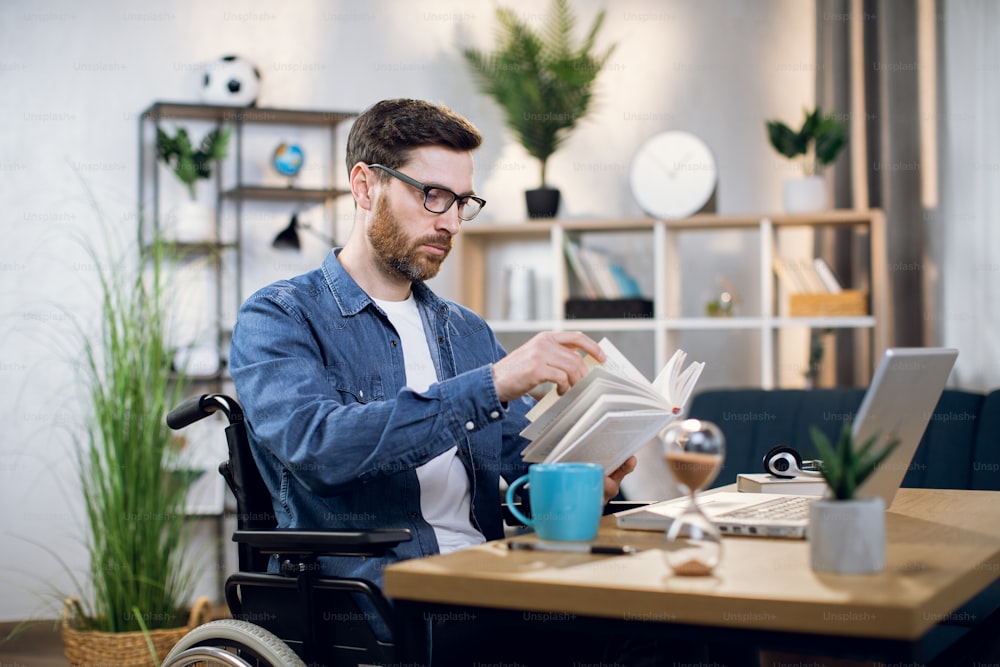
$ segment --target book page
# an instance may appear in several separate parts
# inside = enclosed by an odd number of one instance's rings
[[[591,385],[595,394],[591,400],[579,400],[563,413],[562,418],[554,422],[522,451],[523,460],[530,462],[540,462],[566,445],[573,442],[605,413],[611,411],[640,410],[650,410],[664,413],[664,405],[658,397],[643,395],[614,393],[626,387],[617,386],[613,383],[599,380]]]
[[[606,412],[587,430],[576,440],[567,444],[561,451],[547,458],[545,462],[591,462],[601,464],[607,473],[611,472],[653,438],[672,421],[675,415],[658,410],[644,411]]]
[[[653,387],[677,413],[682,411],[694,389],[704,367],[704,362],[693,362],[686,368],[681,370],[686,359],[686,353],[681,350],[677,350],[653,382]]]
[[[554,423],[562,419],[579,402],[587,402],[585,395],[598,390],[591,389],[591,385],[600,385],[599,390],[607,391],[613,388],[618,388],[619,393],[627,393],[639,396],[648,396],[659,397],[655,393],[640,391],[632,384],[624,381],[601,368],[597,367],[582,379],[561,397],[556,394],[556,399],[549,408],[539,415],[521,432],[522,436],[532,440],[540,436]]]
[[[588,354],[583,361],[591,368],[587,375],[564,395],[560,396],[555,389],[551,390],[530,409],[526,416],[530,421],[535,422],[554,405],[561,401],[565,404],[575,399],[579,392],[574,393],[575,389],[588,378],[591,371],[596,368],[603,368],[607,373],[640,386],[650,386],[649,382],[613,344],[609,339],[604,338],[598,343],[608,357],[602,364]],[[522,433],[526,437],[530,438],[535,436]]]

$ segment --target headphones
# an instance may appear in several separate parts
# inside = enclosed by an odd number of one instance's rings
[[[779,446],[771,449],[763,458],[764,471],[776,477],[783,478],[791,478],[799,476],[821,477],[822,460],[803,460],[798,451],[788,446]]]

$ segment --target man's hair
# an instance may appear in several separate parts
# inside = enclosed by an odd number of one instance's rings
[[[472,151],[482,144],[482,135],[471,122],[446,107],[419,100],[407,99],[392,99],[378,102],[361,113],[352,126],[347,140],[346,159],[348,174],[356,163],[380,164],[390,168],[397,168],[407,163],[412,150],[424,146],[439,146],[459,151]],[[383,177],[383,172],[379,171],[379,177]]]

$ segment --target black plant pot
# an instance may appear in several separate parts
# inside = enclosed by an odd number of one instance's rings
[[[543,187],[525,192],[527,209],[529,218],[550,218],[555,217],[558,211],[560,200],[560,191],[557,189]]]

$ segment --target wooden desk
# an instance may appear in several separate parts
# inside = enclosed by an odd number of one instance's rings
[[[465,609],[512,611],[527,619],[535,612],[609,623],[662,631],[672,626],[690,636],[693,629],[730,632],[733,639],[772,649],[821,651],[852,647],[851,652],[910,659],[921,652],[920,641],[927,632],[1000,576],[1000,493],[980,491],[901,489],[887,516],[887,567],[875,575],[828,575],[810,570],[807,541],[725,537],[722,562],[712,578],[674,576],[661,556],[661,533],[619,530],[610,516],[603,520],[599,542],[630,545],[641,550],[637,555],[608,557],[583,554],[507,550],[504,540],[455,553],[395,564],[386,569],[385,591],[398,607],[403,633],[418,632],[412,623],[432,613]]]

